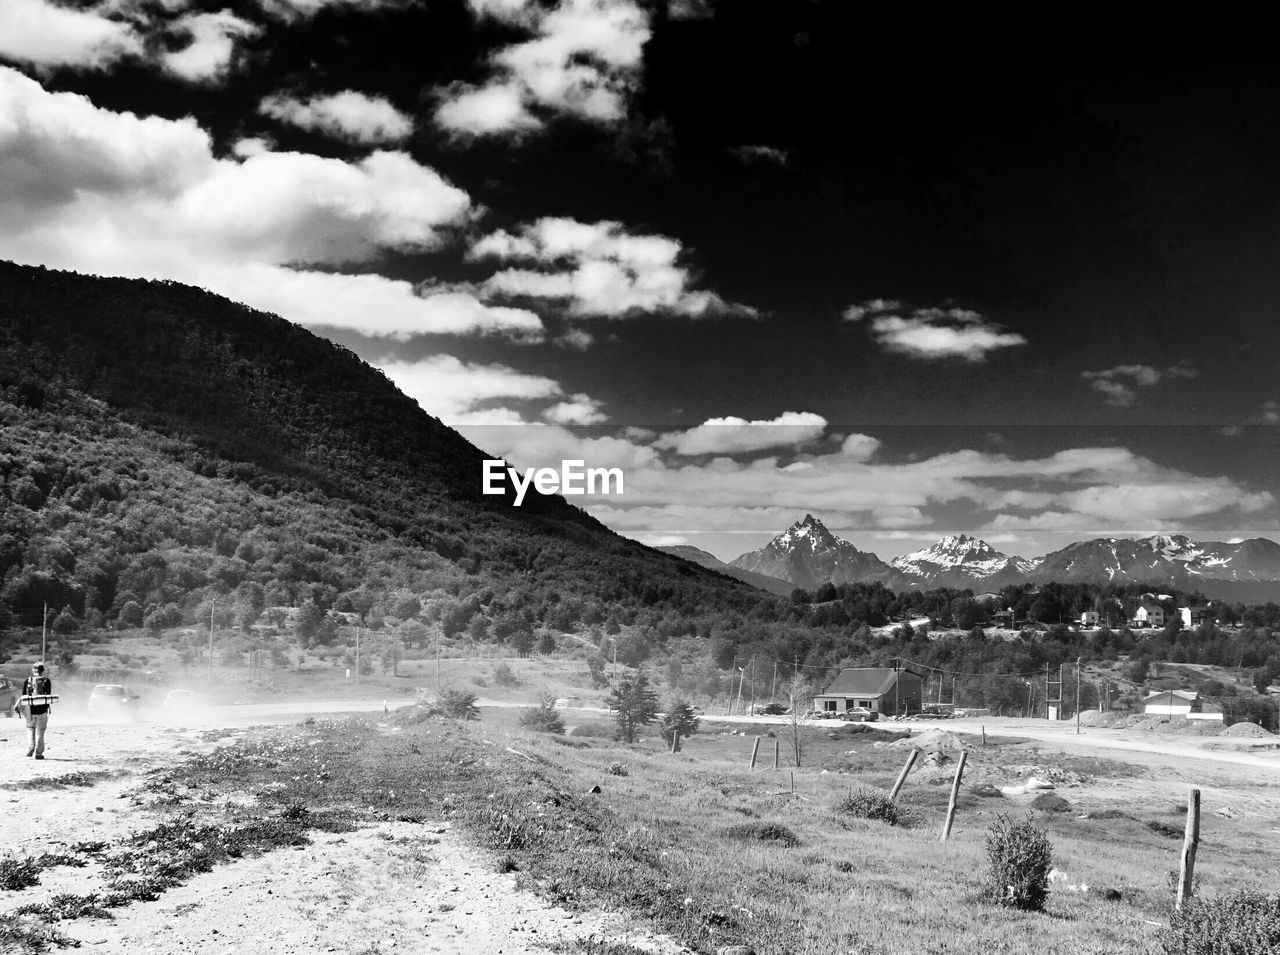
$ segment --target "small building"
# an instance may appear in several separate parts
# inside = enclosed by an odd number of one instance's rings
[[[1099,614],[1095,611],[1085,611],[1081,613],[1079,623],[1082,628],[1097,628],[1099,624]]]
[[[814,697],[814,708],[824,714],[838,715],[854,707],[863,707],[885,715],[902,715],[919,712],[921,708],[922,682],[920,676],[905,670],[886,667],[882,668],[844,668],[824,693]]]
[[[1133,622],[1137,627],[1163,627],[1165,623],[1165,610],[1159,605],[1145,600],[1139,607],[1135,614]]]
[[[1182,620],[1184,628],[1191,629],[1210,624],[1213,619],[1208,605],[1192,605],[1178,608],[1178,613]]]
[[[1192,691],[1174,690],[1152,692],[1143,700],[1144,712],[1150,715],[1185,716],[1201,712],[1202,704],[1198,693]]]
[[[1013,629],[1015,625],[1015,615],[1013,610],[1009,609],[1001,611],[996,611],[991,614],[991,622],[994,627],[1005,629]]]
[[[988,605],[996,603],[1001,599],[1001,595],[993,592],[985,592],[977,594],[973,597],[974,602],[981,604]]]

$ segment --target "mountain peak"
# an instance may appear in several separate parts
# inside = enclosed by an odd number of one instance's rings
[[[817,518],[807,512],[803,519],[797,521],[759,550],[744,554],[732,561],[730,565],[786,580],[799,586],[812,588],[822,583],[872,579],[888,582],[895,579],[892,569],[872,554],[862,552],[853,544],[837,537]]]

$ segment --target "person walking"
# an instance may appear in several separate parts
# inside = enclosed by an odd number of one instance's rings
[[[32,673],[24,682],[22,690],[22,699],[19,704],[23,709],[27,727],[30,731],[30,745],[26,756],[40,760],[44,760],[45,737],[52,701],[52,684],[45,672],[44,663],[35,663],[32,668]]]

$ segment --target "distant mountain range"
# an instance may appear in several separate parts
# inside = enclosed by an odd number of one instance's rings
[[[689,545],[657,546],[658,551],[686,560],[779,596],[790,596],[796,585],[783,579],[757,573],[727,564],[717,558],[711,553]]]
[[[1065,583],[1152,583],[1194,590],[1219,599],[1260,600],[1280,598],[1280,544],[1262,537],[1239,542],[1196,542],[1182,535],[1161,535],[1140,539],[1101,538],[1077,542],[1039,558],[1031,559],[1003,554],[984,541],[963,534],[946,536],[927,548],[885,561],[834,535],[810,513],[760,549],[742,555],[730,562],[729,567],[786,581],[794,586],[811,590],[824,583],[881,582],[893,589],[948,587],[996,590],[1011,584],[1056,582]]]

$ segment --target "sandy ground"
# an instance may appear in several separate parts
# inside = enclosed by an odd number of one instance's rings
[[[91,951],[169,953],[380,953],[502,954],[543,953],[552,944],[590,938],[624,941],[660,955],[678,955],[687,951],[671,941],[629,926],[624,918],[606,913],[572,913],[516,887],[515,875],[497,873],[493,860],[468,844],[446,824],[383,823],[345,834],[313,833],[313,845],[240,860],[199,876],[150,903],[137,903],[117,911],[111,920],[85,919],[61,923],[59,928]],[[207,714],[194,729],[148,722],[107,725],[71,722],[76,716],[51,721],[44,762],[26,758],[26,733],[20,720],[0,720],[0,853],[34,856],[80,842],[113,840],[154,824],[157,818],[130,798],[145,771],[219,744],[201,740],[204,728],[286,721],[286,714],[254,707]],[[18,892],[0,891],[0,913],[66,892],[85,893],[101,889],[96,865],[83,868],[59,867],[42,871],[40,884]],[[90,787],[33,790],[17,788],[23,781],[100,771],[112,774]]]

